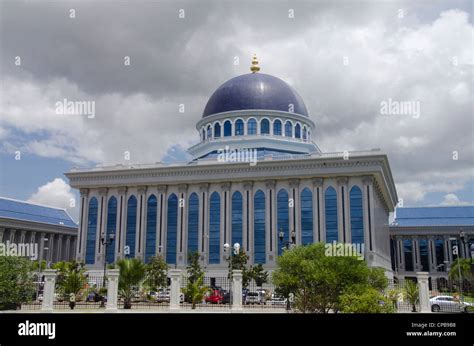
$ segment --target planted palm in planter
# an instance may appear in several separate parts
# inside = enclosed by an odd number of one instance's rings
[[[416,312],[416,304],[418,303],[419,299],[418,284],[410,280],[406,280],[405,283],[405,296],[412,306],[412,312]]]
[[[131,309],[131,301],[135,292],[134,287],[138,286],[144,277],[145,275],[145,265],[139,259],[124,259],[117,262],[118,267],[120,272],[119,281],[119,289],[120,293],[124,300],[124,309]]]

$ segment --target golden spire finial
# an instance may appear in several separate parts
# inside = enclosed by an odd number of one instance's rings
[[[260,71],[260,67],[258,66],[259,62],[255,53],[252,60],[252,67],[251,65],[250,70],[253,72],[251,73],[255,73],[259,71]]]

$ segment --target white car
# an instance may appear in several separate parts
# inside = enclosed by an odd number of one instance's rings
[[[432,312],[438,312],[442,311],[449,312],[468,312],[469,308],[474,306],[472,303],[462,302],[451,296],[441,295],[430,298],[430,304]]]
[[[276,306],[286,306],[287,303],[287,299],[281,296],[274,293],[273,293],[270,300],[267,302],[271,305]]]

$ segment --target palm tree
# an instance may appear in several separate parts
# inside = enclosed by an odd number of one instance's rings
[[[121,295],[124,299],[124,309],[131,309],[131,301],[133,297],[134,291],[134,287],[138,286],[141,281],[145,275],[145,264],[141,260],[133,258],[134,259],[123,259],[118,261],[117,264],[120,272],[119,281],[119,290]]]
[[[412,306],[412,312],[416,312],[416,304],[418,303],[419,299],[418,285],[414,282],[411,280],[406,280],[405,283],[405,295],[407,299]]]
[[[471,271],[471,263],[470,259],[456,259],[452,264],[450,270],[448,274],[449,277],[452,281],[459,282],[460,279],[466,280],[470,278],[472,274]],[[461,278],[459,276],[459,272],[461,272]]]
[[[204,297],[208,292],[209,288],[204,286],[203,283],[204,275],[201,275],[198,279],[194,281],[192,280],[188,280],[188,282],[187,286],[184,290],[184,293],[187,298],[191,300],[192,305],[192,309],[196,309],[196,303],[202,301]]]

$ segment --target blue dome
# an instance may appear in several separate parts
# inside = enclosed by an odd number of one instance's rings
[[[308,116],[306,107],[302,99],[293,88],[284,81],[276,77],[270,75],[259,73],[250,73],[230,79],[219,87],[213,94],[208,101],[203,113],[203,117],[218,113],[232,111],[252,109],[267,110],[272,110],[288,112],[290,103],[294,105],[294,109],[292,113]]]

